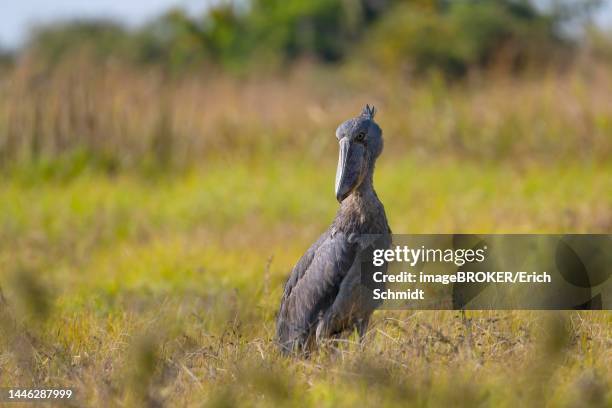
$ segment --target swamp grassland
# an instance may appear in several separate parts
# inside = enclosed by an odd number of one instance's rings
[[[612,401],[612,315],[608,312],[419,312],[377,311],[363,347],[352,337],[303,361],[279,356],[273,342],[274,320],[284,280],[297,259],[330,223],[337,206],[332,193],[336,154],[335,126],[368,102],[379,108],[378,120],[385,132],[386,148],[377,168],[375,183],[395,233],[485,232],[490,233],[610,233],[612,229],[612,74],[591,65],[537,78],[475,78],[451,87],[437,77],[411,82],[360,74],[348,68],[339,73],[305,69],[275,80],[175,79],[114,66],[65,68],[44,76],[26,64],[2,78],[0,97],[0,330],[0,386],[72,387],[76,393],[75,406],[190,406],[277,405],[344,406],[359,404],[382,406],[609,406]]]

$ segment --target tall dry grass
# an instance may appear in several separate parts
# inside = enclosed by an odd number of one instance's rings
[[[143,71],[112,63],[96,67],[86,60],[73,59],[49,72],[24,59],[11,73],[0,79],[0,159],[4,167],[35,162],[77,161],[112,171],[124,168],[184,166],[200,163],[218,155],[239,153],[248,156],[296,152],[314,157],[334,149],[333,131],[340,119],[354,115],[365,102],[376,104],[388,144],[396,154],[438,155],[482,159],[573,160],[577,158],[605,160],[612,150],[612,74],[607,69],[584,66],[562,74],[553,74],[532,78],[482,78],[451,86],[434,76],[426,79],[385,78],[372,73],[366,75],[347,68],[333,71],[310,68],[299,69],[283,78],[254,77],[239,79],[203,74],[180,78],[169,77],[156,70]]]

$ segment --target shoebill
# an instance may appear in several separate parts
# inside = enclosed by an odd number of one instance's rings
[[[371,252],[374,244],[378,249],[390,247],[391,233],[383,206],[373,187],[373,176],[376,160],[383,150],[382,128],[374,121],[375,109],[366,105],[360,115],[344,122],[336,129],[336,137],[339,142],[339,156],[335,184],[335,195],[340,205],[332,224],[306,252],[297,263],[285,285],[277,318],[277,340],[283,352],[307,352],[325,340],[356,330],[362,340],[367,329],[370,317],[379,302],[372,300],[372,288],[365,284],[363,280],[371,279],[372,270],[362,268],[362,255],[367,257],[366,252]]]

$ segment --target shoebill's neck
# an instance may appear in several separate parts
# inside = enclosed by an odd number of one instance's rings
[[[343,200],[338,211],[332,227],[332,231],[341,231],[347,233],[381,233],[386,232],[386,218],[382,204],[378,198],[373,187],[373,171],[369,171],[365,178],[357,189],[350,194],[347,198]]]

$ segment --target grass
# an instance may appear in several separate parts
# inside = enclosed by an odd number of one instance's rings
[[[0,182],[0,321],[4,335],[0,339],[0,386],[56,385],[74,387],[80,404],[90,405],[257,406],[299,405],[316,406],[380,405],[499,406],[536,405],[563,406],[610,405],[612,316],[609,312],[377,312],[363,349],[351,338],[304,361],[280,358],[273,343],[274,318],[285,277],[297,259],[331,220],[337,206],[333,196],[334,155],[315,160],[311,156],[285,153],[275,156],[211,160],[174,175],[154,177],[128,171],[112,175],[87,168],[69,177],[50,177],[18,168]],[[438,158],[393,153],[393,139],[378,165],[375,182],[395,233],[465,232],[514,233],[608,232],[612,231],[612,164],[608,161],[493,163],[467,158]]]
[[[48,72],[25,59],[0,78],[0,386],[62,386],[75,388],[78,406],[231,406],[236,405],[375,406],[560,406],[611,405],[612,315],[608,312],[376,312],[363,349],[351,337],[304,360],[281,358],[273,344],[274,320],[284,280],[299,257],[331,221],[337,209],[332,190],[337,146],[332,133],[340,120],[355,115],[366,101],[379,107],[378,120],[385,132],[385,151],[377,167],[375,183],[395,233],[610,233],[612,229],[612,107],[609,90],[612,80],[608,67],[582,62],[562,73],[514,78],[475,75],[461,84],[448,84],[436,77],[413,79],[385,77],[346,66],[335,70],[299,67],[282,78],[209,78],[205,75],[170,79],[159,73],[112,64],[96,66],[85,60],[69,60]]]
[[[93,168],[111,174],[127,169],[155,173],[198,166],[221,155],[246,157],[301,153],[312,158],[337,154],[332,135],[341,118],[353,117],[366,102],[375,104],[389,144],[388,155],[404,156],[414,154],[436,160],[441,156],[483,161],[606,161],[612,152],[612,105],[608,91],[612,85],[609,67],[587,61],[563,73],[552,73],[531,78],[478,77],[461,84],[448,84],[437,77],[410,79],[387,76],[348,67],[338,70],[314,68],[296,69],[284,78],[246,78],[241,81],[203,75],[171,80],[155,70],[147,71],[110,64],[99,66],[86,61],[70,60],[49,73],[33,64],[21,63],[14,71],[0,78],[0,169],[37,171],[51,177],[69,178],[86,169]]]

